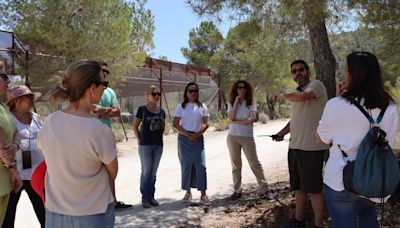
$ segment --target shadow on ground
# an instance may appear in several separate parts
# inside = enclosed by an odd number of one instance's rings
[[[158,199],[162,204],[158,207],[154,207],[150,209],[144,209],[139,205],[134,205],[133,209],[116,213],[116,227],[270,227],[274,228],[286,223],[293,217],[295,210],[295,206],[294,193],[290,191],[287,181],[270,184],[274,198],[269,198],[260,196],[255,185],[248,185],[243,191],[242,197],[237,200],[229,200],[229,195],[225,194],[213,195],[213,199],[210,206],[200,205],[196,203],[185,203],[171,199]],[[397,227],[400,223],[400,190],[386,203],[382,221],[380,205],[377,205],[378,216],[382,227]],[[305,212],[306,216],[307,227],[314,227],[313,214],[310,201],[308,201]],[[324,217],[324,227],[331,227],[327,211]]]

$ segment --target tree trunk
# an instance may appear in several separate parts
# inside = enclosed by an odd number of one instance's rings
[[[305,21],[308,27],[311,43],[314,55],[314,60],[316,71],[316,78],[323,82],[327,90],[328,98],[331,98],[335,96],[336,84],[335,79],[336,61],[333,55],[331,50],[327,32],[325,22],[325,18],[326,16],[325,11],[326,5],[322,2],[311,0],[305,0],[304,3]]]
[[[273,99],[273,94],[271,97],[269,92],[267,92],[266,97],[268,112],[268,116],[270,120],[275,119],[277,118],[277,114],[275,110],[275,103]]]

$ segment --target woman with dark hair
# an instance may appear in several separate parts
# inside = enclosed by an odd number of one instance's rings
[[[136,113],[136,117],[133,122],[133,131],[139,143],[139,147],[138,147],[141,164],[140,190],[142,194],[142,206],[145,208],[149,208],[152,206],[159,206],[159,203],[154,199],[155,189],[156,175],[163,150],[163,134],[165,127],[165,121],[166,115],[164,110],[158,106],[161,96],[160,88],[154,85],[150,85],[147,89],[146,93],[147,101],[145,105],[139,107]],[[139,128],[140,123],[142,123],[140,129]]]
[[[324,170],[324,192],[328,210],[332,219],[333,227],[349,228],[360,227],[379,227],[374,202],[380,202],[381,199],[361,197],[345,189],[343,181],[343,170],[348,161],[352,161],[356,158],[359,145],[371,127],[370,122],[354,104],[354,102],[358,102],[369,114],[375,121],[383,108],[387,108],[379,125],[380,128],[387,133],[386,137],[391,147],[394,143],[397,135],[398,115],[395,103],[391,96],[384,90],[380,67],[377,58],[372,54],[368,52],[353,52],[347,56],[347,61],[344,72],[344,81],[339,84],[338,89],[338,96],[328,101],[325,107],[317,132],[319,138],[323,143],[328,144],[332,143],[330,150],[330,155]]]
[[[100,64],[96,61],[80,60],[70,64],[59,82],[50,92],[54,100],[68,100],[70,104],[66,108],[55,112],[47,117],[38,135],[37,143],[38,147],[42,151],[47,167],[45,182],[46,214],[46,227],[114,227],[115,218],[113,206],[115,189],[115,180],[118,168],[116,141],[112,130],[95,118],[91,111],[99,101],[108,84],[104,77]]]
[[[230,125],[227,140],[227,145],[230,153],[234,191],[230,198],[233,200],[241,197],[241,170],[242,166],[241,153],[242,149],[255,176],[260,187],[260,192],[265,193],[267,189],[267,185],[262,166],[258,159],[253,133],[253,124],[256,119],[256,105],[253,99],[253,91],[251,86],[247,81],[239,80],[234,83],[227,97],[228,103],[228,117],[230,121]]]
[[[200,203],[205,204],[209,204],[209,200],[206,194],[207,182],[205,160],[204,141],[203,134],[209,127],[208,121],[209,115],[207,106],[199,102],[199,88],[197,84],[191,81],[185,88],[183,102],[177,105],[175,115],[173,121],[173,127],[179,132],[178,139],[178,154],[181,166],[182,180],[182,189],[187,191],[182,201],[189,201],[192,199],[191,188],[196,188],[201,191]]]

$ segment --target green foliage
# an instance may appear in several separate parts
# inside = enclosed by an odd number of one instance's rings
[[[210,60],[215,53],[221,48],[223,39],[222,35],[213,22],[203,21],[199,27],[192,29],[189,33],[189,48],[181,48],[183,55],[188,59],[188,63],[203,67],[209,67]]]
[[[216,131],[223,131],[229,128],[229,121],[225,113],[221,112],[216,113],[216,117],[215,121],[213,125],[214,125]]]
[[[398,0],[379,1],[363,0],[357,1],[351,0],[350,5],[359,10],[360,18],[366,28],[371,36],[376,39],[379,45],[379,49],[374,52],[378,57],[382,66],[384,79],[385,78],[390,81],[392,85],[396,85],[396,79],[400,70],[400,55],[399,51],[400,43],[400,29],[399,25],[400,21],[400,5]]]
[[[153,16],[149,10],[144,9],[145,0],[138,0],[128,3],[122,0],[107,0],[101,1],[93,0],[81,1],[77,0],[65,1],[40,0],[36,1],[20,1],[12,0],[0,5],[0,12],[4,14],[0,17],[0,21],[16,32],[23,42],[28,45],[32,53],[44,53],[48,56],[33,56],[30,62],[32,81],[34,86],[42,86],[48,83],[49,76],[53,75],[58,70],[64,69],[69,62],[79,59],[88,59],[103,60],[108,62],[112,72],[111,77],[119,76],[134,68],[137,64],[141,63],[146,55],[145,51],[153,46],[152,37],[154,30]]]
[[[115,136],[117,142],[121,142],[126,140],[125,136],[121,123],[118,121],[114,121],[112,124],[112,129]],[[132,128],[131,124],[128,124],[124,123],[124,127],[125,127],[127,133],[132,132]]]
[[[393,87],[388,81],[385,85],[386,89],[387,89],[391,92],[390,93],[397,103],[397,112],[400,113],[400,107],[399,103],[400,99],[400,78],[398,78],[395,85]],[[397,137],[395,143],[394,148],[396,148],[398,153],[398,157],[400,158],[400,137]],[[400,128],[399,130],[400,124],[400,122],[398,128],[398,133],[400,133]]]
[[[278,114],[279,118],[290,118],[291,116],[291,108],[290,104],[285,104],[287,103],[278,105]]]

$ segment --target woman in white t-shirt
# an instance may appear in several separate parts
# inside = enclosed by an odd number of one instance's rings
[[[23,182],[22,188],[17,192],[11,192],[9,199],[6,215],[3,223],[3,227],[14,227],[15,216],[18,203],[23,189],[27,193],[32,204],[41,227],[45,227],[45,209],[40,196],[33,189],[30,182],[32,174],[35,169],[43,159],[42,153],[37,146],[37,135],[42,125],[42,121],[37,113],[31,111],[34,106],[34,100],[38,98],[41,95],[37,93],[33,94],[28,87],[23,85],[18,85],[8,90],[6,103],[10,111],[13,115],[20,141],[18,150],[16,153],[16,162],[17,168]]]
[[[386,139],[391,147],[394,143],[397,135],[398,115],[395,103],[391,96],[384,90],[379,63],[373,54],[366,52],[353,52],[347,56],[347,62],[344,73],[344,81],[339,84],[338,89],[338,96],[328,101],[325,107],[317,132],[320,139],[323,143],[328,144],[332,143],[329,158],[324,169],[324,193],[329,213],[332,219],[333,227],[347,228],[362,227],[379,227],[375,206],[371,199],[360,197],[344,188],[343,179],[343,170],[348,160],[350,161],[355,160],[358,148],[362,140],[370,129],[370,124],[368,120],[356,106],[351,104],[350,100],[354,99],[361,104],[372,117],[376,121],[381,109],[387,107],[382,120],[379,124],[380,128],[387,133]],[[341,149],[347,155],[346,159],[342,153]]]
[[[177,105],[175,115],[173,121],[173,127],[179,132],[178,139],[178,154],[181,166],[182,182],[182,189],[187,191],[182,201],[189,201],[192,199],[191,188],[196,188],[201,191],[200,203],[205,204],[209,204],[209,200],[206,194],[207,185],[207,181],[205,161],[204,141],[203,134],[209,126],[208,121],[209,115],[207,106],[199,102],[199,88],[197,84],[191,81],[185,88],[183,102]]]
[[[112,130],[98,120],[91,112],[93,106],[99,102],[103,92],[109,84],[104,79],[100,64],[96,61],[82,60],[71,63],[62,77],[61,83],[50,91],[53,99],[69,99],[69,107],[55,112],[46,118],[38,137],[37,143],[43,154],[47,165],[47,171],[45,179],[46,219],[46,227],[113,227],[115,218],[113,202],[114,184],[118,169],[116,142]]]
[[[234,83],[227,96],[228,104],[228,117],[230,121],[230,125],[227,140],[227,145],[229,150],[232,167],[232,172],[234,192],[229,198],[233,200],[241,197],[241,171],[242,167],[241,152],[242,149],[255,176],[260,187],[260,192],[264,193],[267,189],[267,185],[262,166],[258,159],[253,133],[253,124],[256,120],[256,105],[253,99],[253,91],[251,86],[247,81],[239,80]]]

